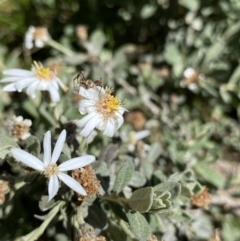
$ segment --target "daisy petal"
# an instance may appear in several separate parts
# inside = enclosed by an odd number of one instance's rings
[[[88,123],[87,123],[83,129],[80,133],[80,135],[85,136],[83,137],[87,137],[94,129],[94,128],[100,124],[100,120],[102,120],[97,116],[99,115],[95,116],[95,118],[91,118]]]
[[[27,95],[31,96],[33,99],[35,96],[35,92],[37,88],[39,83],[37,81],[33,83],[28,87],[26,93],[27,91]]]
[[[49,201],[56,195],[59,189],[59,181],[57,175],[52,175],[49,180],[48,187]]]
[[[88,112],[92,112],[94,111],[96,107],[93,105],[95,104],[94,101],[88,100],[82,100],[79,102],[79,106],[78,108],[80,113],[82,114],[86,114]]]
[[[123,116],[122,115],[118,115],[117,113],[117,128],[118,128],[123,124],[124,120]]]
[[[59,102],[60,101],[60,97],[59,93],[57,89],[51,86],[49,86],[49,89],[48,89],[50,93],[52,101],[55,102]]]
[[[60,155],[63,148],[64,143],[66,139],[66,130],[63,130],[58,138],[58,139],[56,143],[55,147],[53,151],[51,162],[51,164],[52,164],[56,163]]]
[[[74,158],[67,161],[59,165],[58,167],[60,171],[67,171],[76,169],[81,168],[88,165],[96,160],[95,156],[91,155],[85,155],[85,156]]]
[[[150,131],[148,130],[142,130],[144,131],[140,131],[136,133],[135,132],[135,136],[136,140],[140,140],[150,135]]]
[[[38,85],[37,89],[43,91],[48,90],[49,83],[46,81],[38,81]]]
[[[39,171],[43,171],[44,169],[44,163],[34,156],[28,153],[27,152],[17,148],[12,148],[11,151],[14,158],[20,161],[26,165],[34,169]]]
[[[7,85],[3,88],[3,91],[11,92],[12,91],[16,91],[15,84],[16,83],[12,83]]]
[[[94,88],[87,89],[83,87],[80,87],[79,90],[79,95],[80,95],[86,98],[87,99],[93,100],[97,101],[99,98],[99,93],[100,91],[98,89]]]
[[[19,77],[20,76],[25,77],[34,76],[34,75],[31,71],[19,69],[7,69],[9,70],[4,70],[3,73],[5,75],[10,75]]]
[[[110,120],[112,119],[108,120],[104,131],[103,134],[108,136],[111,137],[113,136],[115,130],[115,126],[113,122],[113,121]]]
[[[27,79],[22,79],[22,80],[17,82],[16,84],[15,82],[15,86],[18,91],[20,91],[24,88],[28,86],[33,82],[34,82],[35,79],[33,78],[25,78]]]
[[[88,123],[90,119],[95,117],[97,114],[96,112],[91,112],[93,113],[90,113],[81,119],[82,120],[76,121],[76,125],[79,127],[83,127],[84,126]]]
[[[84,196],[88,195],[87,194],[83,187],[74,179],[69,176],[68,175],[61,172],[60,172],[57,174],[59,179],[61,180],[68,186],[76,192]]]
[[[23,79],[22,77],[5,77],[7,78],[3,78],[0,82],[3,82],[1,83],[6,82],[14,82],[19,81]]]
[[[44,152],[43,161],[45,165],[48,165],[51,161],[51,132],[49,131],[45,134],[43,144]]]

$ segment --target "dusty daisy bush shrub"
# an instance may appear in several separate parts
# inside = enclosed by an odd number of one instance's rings
[[[153,1],[100,1],[83,2],[77,1],[1,1],[0,8],[1,45],[0,49],[0,240],[27,241],[45,240],[58,241],[124,241],[132,241],[219,240],[240,241],[240,181],[239,177],[240,139],[239,104],[240,90],[239,39],[239,18],[240,6],[238,1],[163,0]]]

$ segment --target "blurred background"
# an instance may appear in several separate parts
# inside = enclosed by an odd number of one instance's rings
[[[194,177],[190,183],[206,186],[212,198],[207,202],[207,206],[199,205],[190,198],[197,193],[192,186],[186,186],[189,192],[188,199],[182,198],[180,205],[182,209],[181,214],[170,221],[162,221],[156,225],[157,221],[153,218],[148,219],[153,232],[158,238],[163,237],[167,240],[187,240],[236,241],[240,240],[240,172],[239,168],[240,130],[239,120],[240,110],[240,1],[236,0],[84,0],[80,1],[68,0],[0,0],[0,70],[11,68],[22,68],[29,69],[33,60],[40,61],[57,71],[64,83],[73,89],[74,85],[73,79],[82,69],[87,77],[95,80],[101,78],[104,85],[115,87],[117,95],[122,100],[126,99],[126,108],[130,111],[125,116],[126,123],[121,132],[137,131],[147,129],[152,131],[147,144],[154,145],[153,160],[157,163],[147,179],[153,186],[154,180],[168,180],[175,173],[183,173],[191,168]],[[54,119],[48,112],[47,107],[39,113],[31,107],[30,101],[23,100],[24,93],[14,93],[9,95],[0,88],[0,97],[1,124],[7,119],[10,113],[21,114],[33,121],[32,132],[41,139],[43,129],[54,128]],[[69,103],[77,103],[75,97],[65,95],[62,100],[68,100],[60,107],[60,115],[64,112],[66,119],[60,121],[79,118],[78,108],[73,109]],[[22,100],[22,102],[12,104],[14,100]],[[1,128],[0,133],[5,134],[6,130]],[[200,213],[196,206],[202,206]],[[30,43],[27,38],[30,30]],[[184,180],[191,180],[186,175]],[[96,144],[100,149],[102,144]],[[165,227],[166,222],[171,226]]]

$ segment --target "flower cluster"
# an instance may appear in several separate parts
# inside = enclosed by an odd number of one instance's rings
[[[81,114],[88,114],[80,120],[76,121],[77,126],[82,128],[80,135],[87,137],[96,128],[102,130],[104,135],[112,137],[114,133],[123,123],[123,114],[126,109],[122,105],[118,99],[112,95],[112,89],[103,87],[96,84],[90,86],[79,84],[78,93],[81,97],[79,103],[79,110]],[[45,135],[44,140],[44,152],[43,161],[23,150],[16,148],[11,150],[14,157],[26,165],[42,173],[49,179],[48,190],[50,200],[55,196],[59,188],[59,179],[83,197],[88,194],[80,183],[63,172],[76,169],[89,165],[96,157],[88,155],[71,159],[57,166],[56,163],[62,150],[66,136],[66,132],[64,129],[59,137],[51,157],[51,135],[49,130]],[[48,68],[44,68],[40,63],[34,62],[33,66],[31,71],[18,69],[9,69],[2,72],[9,77],[3,78],[1,82],[12,82],[3,88],[4,91],[17,91],[21,92],[23,88],[27,87],[27,94],[34,98],[36,90],[45,90],[49,91],[53,102],[57,102],[61,99],[58,90],[58,85],[65,88],[63,84],[53,71]],[[20,139],[24,140],[30,137],[29,128],[32,124],[30,120],[23,120],[22,116],[12,118],[14,119],[9,122],[9,129],[11,133],[16,140]],[[99,182],[95,180],[94,185],[98,188]],[[95,194],[97,190],[94,189]]]
[[[39,171],[49,180],[48,187],[49,201],[55,196],[59,188],[59,180],[62,181],[81,196],[91,195],[98,192],[99,182],[96,178],[90,166],[85,170],[77,171],[76,169],[86,166],[95,161],[95,157],[90,155],[74,158],[63,163],[57,166],[56,163],[61,153],[66,137],[66,132],[64,129],[59,137],[53,152],[51,155],[51,134],[49,130],[46,134],[43,141],[44,151],[43,161],[25,151],[18,148],[10,149],[14,158],[20,161],[29,167]],[[80,113],[86,116],[79,120],[75,121],[76,125],[81,128],[80,136],[86,137],[91,142],[89,138],[96,128],[102,131],[104,135],[112,137],[117,129],[124,123],[123,114],[126,110],[119,99],[112,95],[113,89],[107,87],[103,88],[100,80],[94,81],[85,79],[82,73],[83,78],[77,87],[77,93],[80,98],[78,108]],[[11,69],[3,71],[3,74],[8,75],[0,81],[3,82],[12,82],[2,89],[9,92],[14,91],[20,92],[27,86],[26,93],[34,99],[36,90],[49,91],[52,101],[56,102],[60,101],[59,86],[66,90],[67,88],[57,76],[55,72],[34,61],[31,71],[19,69]],[[9,121],[9,130],[15,140],[26,140],[30,135],[29,128],[32,124],[31,120],[24,120],[22,116],[18,116]],[[75,170],[74,175],[75,179],[65,174],[64,171]],[[87,193],[80,183],[83,183],[84,188],[87,184]],[[92,180],[88,180],[90,175]]]

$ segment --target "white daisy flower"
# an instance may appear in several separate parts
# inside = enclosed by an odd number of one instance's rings
[[[8,120],[7,126],[10,133],[14,138],[17,141],[21,139],[21,140],[25,140],[31,135],[29,131],[30,131],[30,126],[32,125],[32,121],[28,119],[23,119],[23,117],[21,116],[13,116],[12,118]]]
[[[104,89],[104,88],[97,86],[88,89],[81,86],[79,88],[79,95],[85,98],[79,102],[79,110],[81,114],[88,114],[80,120],[75,122],[78,127],[83,128],[79,134],[86,137],[96,128],[103,131],[103,134],[112,137],[116,129],[117,129],[123,124],[124,120],[122,115],[126,110],[118,99],[111,94],[113,90],[109,88]]]
[[[57,141],[54,150],[51,156],[51,133],[49,130],[45,135],[43,143],[44,150],[43,161],[40,160],[27,152],[17,148],[12,148],[11,150],[12,154],[15,158],[23,163],[28,166],[44,174],[49,180],[48,186],[49,200],[50,200],[57,194],[59,187],[59,179],[76,192],[84,196],[88,195],[87,194],[83,187],[74,179],[68,175],[63,172],[76,169],[86,166],[95,161],[95,157],[91,155],[87,155],[71,159],[63,163],[58,166],[56,163],[61,153],[66,137],[66,130],[63,130],[60,135]]]
[[[4,78],[0,82],[13,82],[5,86],[3,90],[8,92],[15,91],[21,92],[23,88],[28,87],[26,93],[33,98],[35,98],[35,91],[38,90],[45,91],[49,91],[52,101],[56,102],[60,101],[60,96],[58,91],[59,87],[58,84],[65,91],[67,91],[67,88],[56,75],[53,71],[48,68],[44,68],[41,63],[33,62],[32,70],[12,69],[4,70],[2,73],[9,76]]]
[[[143,131],[135,132],[131,132],[129,137],[128,144],[128,150],[133,152],[135,149],[136,145],[138,141],[143,139],[150,135],[150,131],[148,130],[141,130]],[[145,144],[144,148],[145,147],[147,148],[148,145]]]
[[[35,45],[37,48],[41,48],[44,47],[45,43],[50,39],[50,36],[48,32],[47,28],[43,27],[38,27],[30,26],[27,31],[25,35],[24,42],[24,44],[27,49],[32,49]]]

